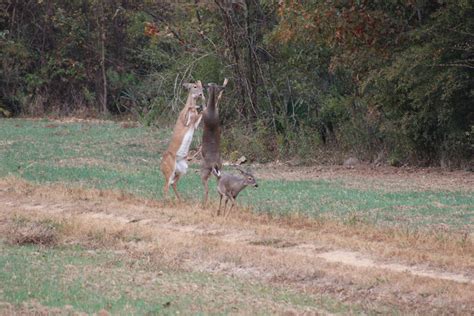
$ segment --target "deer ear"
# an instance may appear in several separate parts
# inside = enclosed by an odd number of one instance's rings
[[[225,78],[223,83],[222,87],[225,88],[229,80],[227,79],[229,78]]]
[[[192,84],[190,83],[183,83],[183,87],[187,89],[190,89],[192,86]]]

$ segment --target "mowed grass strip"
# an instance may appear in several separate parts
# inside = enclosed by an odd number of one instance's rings
[[[0,119],[0,176],[12,175],[40,183],[64,182],[87,187],[122,190],[148,198],[162,199],[163,179],[159,169],[160,158],[169,141],[170,130],[129,126],[121,123],[105,122],[75,122],[67,123],[44,120],[37,121],[16,119]],[[306,180],[298,181],[276,180],[259,180],[259,189],[247,188],[239,197],[239,203],[255,212],[264,212],[279,216],[297,213],[313,217],[321,216],[339,219],[353,224],[361,221],[385,225],[392,225],[412,227],[442,227],[450,229],[471,231],[474,226],[474,193],[462,191],[391,191],[349,187],[340,179],[328,180]],[[179,189],[187,200],[196,201],[201,198],[202,190],[197,165],[191,165],[188,173],[179,184]],[[216,198],[215,181],[211,181],[211,196]],[[200,137],[198,132],[191,147],[196,147]]]
[[[32,245],[28,246],[10,246],[0,243],[0,302],[9,304],[0,304],[0,312],[15,312],[30,304],[34,310],[35,305],[51,308],[72,309],[76,312],[96,313],[105,310],[115,315],[128,315],[192,313],[221,314],[235,313],[266,314],[282,313],[286,311],[297,312],[314,312],[328,309],[334,312],[354,312],[352,308],[322,296],[317,299],[295,291],[275,286],[213,274],[178,270],[150,262],[145,257],[141,258],[128,257],[124,254],[103,250],[88,250],[77,247],[44,248]]]

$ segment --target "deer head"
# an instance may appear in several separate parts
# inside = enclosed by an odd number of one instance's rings
[[[198,110],[201,106],[198,106],[196,101],[199,99],[201,100],[202,104],[205,104],[205,99],[203,90],[204,90],[203,86],[200,80],[195,83],[184,83],[183,85],[188,91],[188,99],[185,106],[184,112],[184,118],[183,118],[185,126],[189,126],[190,123],[197,119],[198,115]]]
[[[210,98],[209,101],[209,105],[210,105],[216,109],[218,108],[218,103],[222,96],[224,90],[228,82],[228,78],[225,78],[223,83],[224,84],[220,85],[213,83],[209,83],[204,85],[204,87],[208,90],[208,94]]]
[[[189,96],[192,97],[195,102],[197,99],[201,99],[201,100],[204,105],[205,100],[204,93],[204,89],[202,84],[200,80],[199,80],[195,83],[184,83],[183,86],[187,89],[188,89]]]
[[[258,187],[258,185],[253,174],[240,168],[241,167],[236,167],[236,168],[244,177],[244,185]]]

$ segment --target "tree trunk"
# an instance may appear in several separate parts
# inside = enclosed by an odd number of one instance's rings
[[[107,105],[107,81],[105,63],[105,41],[106,37],[104,29],[102,29],[101,40],[101,68],[102,72],[103,88],[102,104],[103,110],[104,115],[108,112]]]
[[[105,44],[106,38],[104,8],[102,2],[99,7],[100,16],[98,18],[98,22],[100,30],[100,60],[102,79],[102,96],[101,101],[103,115],[108,113],[107,102],[107,81],[106,70],[105,59],[106,51]]]

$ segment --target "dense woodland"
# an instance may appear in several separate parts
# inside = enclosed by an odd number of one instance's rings
[[[319,0],[305,1],[283,0],[196,0],[185,1],[155,0],[0,0],[0,116],[72,115],[104,117],[132,116],[145,125],[171,126],[186,96],[181,84],[186,81],[221,82],[226,76],[230,81],[221,103],[221,117],[224,127],[223,151],[230,157],[243,154],[251,159],[261,161],[297,158],[304,162],[338,162],[350,155],[369,162],[396,165],[410,164],[461,167],[472,164],[474,147],[474,0]]]

